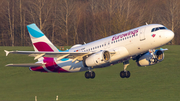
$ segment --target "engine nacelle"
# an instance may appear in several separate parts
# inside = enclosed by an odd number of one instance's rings
[[[155,64],[162,61],[164,58],[164,52],[160,50],[157,50],[153,53],[155,54],[155,58],[153,58],[153,55],[149,52],[148,52],[145,54],[141,56],[137,59],[137,65],[140,66],[147,66]]]
[[[89,67],[98,66],[102,65],[110,61],[110,53],[107,51],[102,51],[95,53],[91,55],[83,60],[84,64],[85,67]]]

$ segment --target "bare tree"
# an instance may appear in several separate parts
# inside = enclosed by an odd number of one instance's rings
[[[78,6],[80,5],[76,3],[75,7],[76,5],[75,9],[76,7],[76,9],[73,16],[73,20],[74,30],[74,43],[73,41],[74,44],[79,43],[79,39],[78,30],[81,18],[82,18],[82,11],[83,13],[82,9],[83,9],[86,7],[82,4],[84,3],[80,3],[81,6]]]
[[[69,45],[69,29],[74,25],[70,24],[69,20],[70,22],[70,19],[69,19],[72,14],[72,13],[74,10],[75,4],[74,6],[75,1],[73,0],[62,0],[58,2],[59,8],[58,7],[58,12],[61,13],[57,16],[58,18],[56,19],[60,20],[57,22],[59,22],[59,26],[58,26],[61,30],[63,35],[64,33],[66,36],[66,45]]]
[[[14,37],[14,0],[10,1],[7,1],[8,5],[8,13],[9,23],[9,27],[11,39],[11,46],[14,46],[14,40],[15,42]],[[12,6],[12,7],[11,8],[11,6]]]
[[[51,39],[51,41],[57,45],[72,45],[78,43],[88,42],[117,33],[139,26],[144,25],[145,22],[150,23],[161,23],[166,26],[174,32],[176,36],[174,40],[173,38],[172,44],[178,44],[180,36],[178,33],[180,30],[180,19],[178,18],[180,15],[180,0],[150,0],[152,1],[144,0],[0,0],[0,45],[9,45],[13,46],[18,45],[29,45],[31,44],[26,27],[26,25],[32,23],[36,23],[39,28]]]
[[[32,19],[33,20],[28,21],[28,23],[32,23],[33,22],[39,25],[40,30],[44,30],[45,26],[49,25],[46,23],[50,20],[51,10],[53,6],[52,4],[54,3],[48,0],[32,0],[30,1],[25,2],[28,3],[26,7],[28,8],[26,9],[28,12],[28,13]]]
[[[23,40],[24,40],[23,33],[23,24],[22,11],[22,0],[19,0],[19,7],[20,13],[19,11],[20,15],[20,23],[21,35],[21,46],[24,45]],[[24,34],[25,34],[25,33],[24,32]]]
[[[161,8],[161,10],[163,13],[161,17],[162,18],[161,22],[162,20],[162,24],[163,24],[169,28],[171,28],[171,29],[174,33],[176,28],[177,29],[180,28],[179,26],[180,22],[179,15],[180,17],[180,10],[179,12],[180,7],[180,3],[179,0],[167,0],[165,1],[164,2],[164,6],[165,7]],[[175,44],[176,43],[176,39],[174,38],[171,43],[171,44]],[[176,35],[178,34],[176,33],[175,33]]]

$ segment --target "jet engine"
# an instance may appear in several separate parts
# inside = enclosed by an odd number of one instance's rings
[[[95,53],[89,56],[90,57],[86,57],[83,59],[83,63],[85,67],[90,67],[102,65],[109,62],[110,60],[110,55],[109,51],[102,51]]]
[[[155,64],[162,61],[164,58],[164,52],[161,50],[157,50],[153,53],[148,52],[140,56],[139,55],[136,61],[138,66],[147,66]]]

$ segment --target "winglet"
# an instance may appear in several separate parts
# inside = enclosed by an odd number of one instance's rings
[[[14,65],[12,64],[9,64],[5,65],[6,67],[9,66]]]
[[[4,50],[6,54],[7,57],[10,52],[6,50]]]

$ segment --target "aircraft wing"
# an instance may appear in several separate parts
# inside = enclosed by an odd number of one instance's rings
[[[46,52],[42,51],[44,52],[29,51],[11,51],[3,50],[6,52],[6,56],[9,56],[7,55],[11,53],[14,54],[25,54],[30,56],[35,57],[34,60],[38,59],[42,57],[50,57],[57,58],[57,60],[64,59],[62,58],[66,58],[75,59],[71,62],[74,62],[76,60],[81,60],[79,61],[83,60],[83,57],[87,55],[92,54],[91,52]]]

